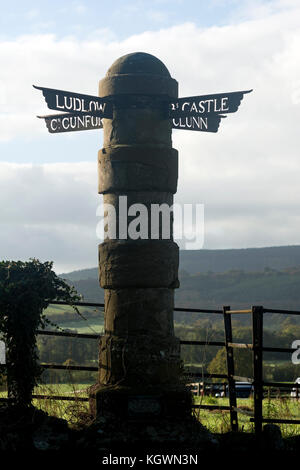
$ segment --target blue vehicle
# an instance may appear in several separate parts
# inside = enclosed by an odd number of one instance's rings
[[[237,382],[235,383],[236,397],[239,398],[249,398],[251,394],[253,391],[253,387],[252,383],[248,382]],[[228,385],[226,385],[226,390],[225,394],[224,392],[221,393],[221,397],[226,397],[229,395],[228,390]]]

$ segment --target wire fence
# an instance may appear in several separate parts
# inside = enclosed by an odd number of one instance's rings
[[[297,348],[264,347],[263,342],[263,323],[264,315],[268,313],[295,315],[300,315],[300,311],[295,311],[279,309],[271,309],[260,306],[255,306],[245,310],[231,310],[229,306],[225,306],[221,309],[208,309],[174,308],[175,312],[218,314],[223,315],[224,325],[224,341],[208,341],[180,340],[180,345],[201,346],[212,346],[225,347],[227,363],[227,374],[212,374],[187,371],[183,374],[186,379],[201,379],[203,395],[207,387],[212,387],[206,383],[214,379],[224,379],[227,385],[222,385],[224,395],[228,394],[229,406],[222,405],[194,404],[192,408],[197,409],[215,410],[216,409],[229,411],[230,415],[231,431],[238,431],[238,413],[250,414],[250,422],[254,423],[255,434],[260,435],[263,423],[294,424],[300,424],[300,419],[264,418],[263,413],[264,388],[291,389],[296,390],[296,397],[300,396],[300,384],[263,381],[263,352],[293,353]],[[252,323],[252,343],[233,343],[232,315],[245,315],[251,315]],[[253,378],[235,376],[234,349],[247,349],[252,351]],[[238,409],[237,404],[237,381],[247,382],[252,385],[254,401],[254,414]],[[38,330],[38,335],[55,336],[99,340],[101,335],[93,334],[57,331]],[[99,367],[91,366],[52,364],[41,364],[42,369],[51,369],[73,371],[84,371],[97,372]],[[88,397],[34,394],[31,398],[73,401],[89,401]],[[78,302],[73,305],[84,307],[104,308],[104,303]],[[50,304],[67,305],[61,301],[55,301]],[[0,369],[9,369],[9,365],[1,364]],[[14,401],[9,398],[0,398],[0,401]],[[214,382],[214,386],[221,385]]]

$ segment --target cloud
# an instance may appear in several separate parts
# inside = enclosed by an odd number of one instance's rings
[[[41,94],[31,88],[32,83],[40,85],[97,95],[97,84],[113,61],[121,55],[139,50],[154,54],[162,60],[179,83],[181,96],[250,89],[254,92],[245,96],[238,113],[230,115],[222,122],[218,135],[184,131],[173,131],[173,145],[179,150],[180,172],[177,202],[205,204],[205,247],[212,248],[299,244],[299,169],[300,65],[298,58],[300,46],[300,7],[298,2],[282,1],[248,3],[250,13],[245,10],[228,25],[220,27],[198,28],[191,22],[154,32],[148,31],[117,42],[109,34],[84,41],[78,41],[71,37],[58,40],[54,35],[24,36],[12,41],[0,43],[1,74],[0,79],[0,141],[19,139],[44,139],[45,145],[57,136],[49,136],[34,115],[47,113]],[[52,258],[61,269],[97,265],[95,228],[97,221],[95,216],[98,199],[96,185],[96,169],[93,163],[52,164],[35,166],[2,163],[0,169],[1,199],[0,203],[1,223],[0,247],[2,257],[26,257],[40,253],[45,259]],[[260,9],[262,5],[269,8],[262,13]],[[29,155],[23,159],[30,161]]]
[[[0,184],[1,190],[0,211],[1,215],[0,226],[0,259],[27,259],[31,257],[36,257],[45,260],[54,260],[57,271],[62,271],[66,268],[71,269],[88,264],[95,265],[97,261],[97,247],[98,241],[96,235],[96,208],[100,201],[97,191],[97,165],[89,162],[81,163],[32,165],[22,164],[0,163]]]
[[[0,141],[22,136],[33,138],[39,133],[44,133],[44,128],[35,120],[35,115],[47,111],[40,93],[31,88],[33,83],[46,86],[93,94],[97,94],[97,83],[104,75],[113,60],[123,54],[137,50],[153,53],[163,60],[169,68],[172,74],[179,82],[181,95],[214,92],[255,87],[255,96],[252,100],[252,110],[259,108],[258,118],[266,122],[278,115],[278,110],[295,112],[291,104],[299,101],[299,86],[300,66],[297,57],[300,39],[299,29],[300,7],[296,7],[277,12],[268,16],[222,27],[197,28],[192,22],[154,32],[148,32],[130,37],[122,41],[117,41],[109,30],[101,30],[101,35],[96,31],[92,40],[79,41],[72,37],[57,40],[55,35],[30,35],[20,37],[13,41],[0,42],[0,57],[2,65],[0,83]],[[250,102],[246,112],[249,116]]]
[[[33,225],[44,224],[48,226],[64,224],[82,226],[88,224],[90,219],[94,218],[97,199],[97,169],[96,164],[89,162],[62,164],[58,163],[40,165],[0,163],[1,211],[1,223],[12,224],[16,221],[23,225]]]

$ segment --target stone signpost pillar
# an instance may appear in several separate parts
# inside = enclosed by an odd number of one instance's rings
[[[98,383],[90,389],[90,405],[92,413],[99,419],[97,433],[114,438],[121,434],[122,442],[129,423],[140,423],[129,428],[143,441],[143,431],[152,428],[143,424],[155,420],[159,423],[153,439],[157,441],[158,431],[163,439],[170,439],[170,429],[174,443],[183,442],[183,434],[190,445],[192,440],[199,450],[200,441],[205,447],[210,439],[191,412],[191,395],[183,383],[179,340],[175,337],[173,324],[174,290],[178,285],[178,247],[173,240],[173,217],[170,209],[177,189],[178,167],[177,151],[172,148],[171,134],[172,128],[205,132],[216,132],[224,115],[236,112],[244,96],[253,90],[178,98],[178,84],[170,75],[164,64],[154,56],[144,53],[133,53],[122,57],[113,64],[100,84],[98,97],[49,88],[33,86],[42,92],[49,108],[60,113],[38,117],[44,119],[49,132],[56,133],[104,128],[104,146],[99,152],[99,192],[103,197],[107,212],[106,217],[107,232],[104,241],[99,247],[99,262],[100,284],[105,290],[105,333],[100,342]],[[123,432],[115,433],[123,427]],[[174,418],[170,427],[170,418]]]
[[[91,401],[98,416],[135,418],[182,416],[190,413],[190,400],[181,379],[180,342],[174,335],[173,319],[174,297],[174,288],[178,287],[178,247],[172,236],[173,217],[169,210],[173,203],[173,196],[177,189],[178,165],[177,151],[172,148],[171,133],[171,120],[168,116],[166,102],[178,97],[178,85],[162,62],[153,56],[145,53],[134,53],[121,57],[109,69],[104,79],[100,81],[99,96],[109,99],[113,102],[112,119],[103,119],[104,137],[103,147],[99,152],[99,193],[104,194],[104,204],[111,204],[117,215],[116,239],[112,234],[113,230],[99,247],[99,262],[100,284],[105,290],[105,335],[101,338],[99,360],[99,382],[94,389]],[[141,238],[131,235],[130,223],[137,233],[137,216],[140,221]],[[107,217],[110,227],[114,226],[114,219],[109,210]],[[160,208],[164,214],[158,223],[157,215]],[[136,204],[143,205],[142,211]]]

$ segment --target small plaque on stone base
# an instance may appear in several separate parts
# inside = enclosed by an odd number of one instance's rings
[[[133,395],[128,397],[128,416],[133,418],[156,417],[160,416],[162,413],[162,407],[161,400],[157,397],[141,395]]]

